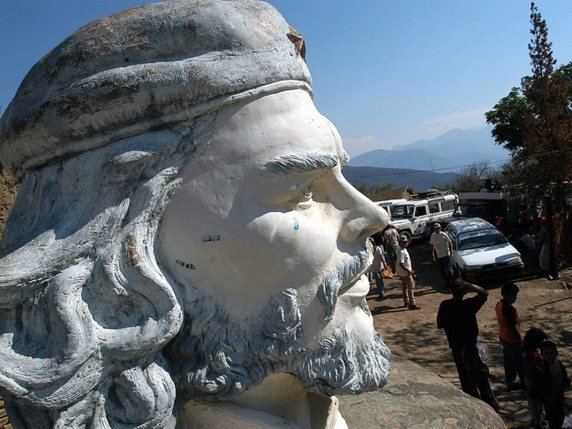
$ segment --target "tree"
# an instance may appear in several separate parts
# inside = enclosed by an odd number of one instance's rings
[[[459,171],[452,188],[457,192],[478,192],[484,187],[487,180],[494,181],[499,179],[501,175],[499,171],[491,167],[491,164],[487,161],[477,161],[465,167]]]
[[[508,95],[500,100],[486,115],[487,123],[494,125],[492,135],[497,143],[502,145],[511,152],[511,162],[506,171],[514,180],[527,185],[540,186],[545,190],[550,184],[572,179],[572,62],[553,70],[557,60],[553,59],[552,46],[548,39],[548,31],[546,23],[534,3],[531,3],[531,39],[528,46],[531,63],[532,75],[523,77],[520,88],[512,88]]]
[[[546,23],[533,1],[530,6],[531,38],[528,48],[531,62],[532,75],[523,77],[520,88],[515,88],[486,114],[487,122],[494,125],[492,133],[497,143],[503,145],[511,151],[511,162],[505,171],[521,183],[535,186],[543,192],[543,198],[549,247],[549,274],[558,279],[558,274],[554,254],[553,207],[558,209],[563,206],[564,194],[564,180],[572,180],[572,62],[553,70],[556,62],[553,56],[552,46],[548,39],[548,31]]]
[[[370,185],[364,184],[360,184],[354,185],[356,189],[365,195],[368,195],[382,192],[388,190],[392,189],[396,186],[390,183],[381,183],[383,184]]]

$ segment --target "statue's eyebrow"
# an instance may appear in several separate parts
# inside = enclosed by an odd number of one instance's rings
[[[331,153],[327,153],[311,152],[312,153],[293,154],[277,157],[268,162],[265,166],[268,171],[277,174],[288,174],[309,172],[319,170],[333,169],[335,167],[341,162],[338,156]]]

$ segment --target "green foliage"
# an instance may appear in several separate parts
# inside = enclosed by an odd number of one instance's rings
[[[553,58],[552,43],[548,41],[548,30],[545,20],[543,19],[534,2],[532,2],[530,19],[532,26],[530,32],[532,36],[530,43],[528,45],[529,54],[531,61],[532,72],[535,80],[548,78],[552,75],[554,66],[557,61]]]
[[[489,111],[485,115],[487,123],[495,125],[492,131],[492,135],[496,142],[503,145],[508,150],[514,152],[524,147],[526,132],[526,124],[530,119],[530,114],[526,98],[523,96],[520,88],[513,87],[507,96],[503,98]]]
[[[496,142],[511,151],[512,160],[505,170],[505,175],[509,176],[512,182],[545,186],[552,183],[572,178],[572,61],[554,70],[556,61],[553,57],[552,46],[548,39],[548,31],[546,23],[534,3],[531,3],[531,39],[528,45],[532,75],[523,77],[520,88],[512,88],[508,95],[500,100],[486,115],[487,123],[494,125],[492,135]]]

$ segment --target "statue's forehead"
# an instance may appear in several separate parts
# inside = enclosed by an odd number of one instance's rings
[[[320,165],[327,158],[335,158],[337,163],[347,161],[347,156],[343,150],[339,134],[331,122],[317,111],[309,94],[302,90],[291,90],[268,95],[243,105],[233,106],[218,118],[209,146],[205,151],[214,150],[223,155],[237,159],[260,157],[262,162],[269,162],[275,157],[300,159],[305,158],[315,158],[306,165]],[[320,161],[315,157],[320,154]]]

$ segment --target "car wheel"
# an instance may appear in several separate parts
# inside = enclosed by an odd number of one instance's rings
[[[405,236],[409,242],[410,242],[412,238],[412,234],[408,231],[406,230],[402,230],[404,231],[400,231],[399,234]]]

